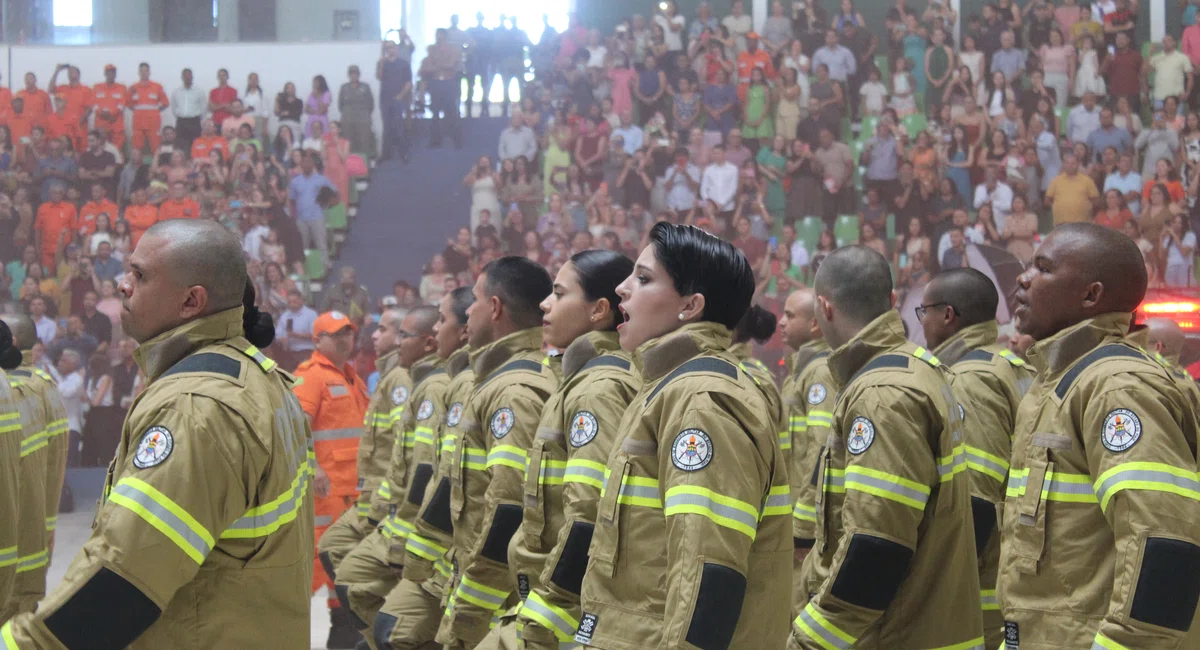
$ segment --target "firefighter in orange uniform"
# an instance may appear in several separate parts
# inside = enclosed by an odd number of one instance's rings
[[[139,81],[130,88],[130,105],[133,110],[133,125],[132,146],[135,151],[143,151],[148,143],[150,152],[157,151],[160,143],[161,112],[169,106],[169,99],[162,86],[156,82],[150,81],[150,65],[143,62],[138,68]]]
[[[199,217],[200,207],[198,203],[187,195],[187,185],[182,181],[177,181],[172,184],[169,197],[159,205],[159,220],[176,219],[190,219]]]
[[[0,124],[7,125],[13,114],[12,101],[14,97],[10,89],[5,86],[0,86]]]
[[[56,95],[53,100],[55,111],[45,118],[45,129],[47,138],[67,138],[71,143],[72,148],[76,151],[83,150],[82,146],[83,137],[77,116],[69,110],[68,101],[63,95]]]
[[[22,99],[24,108],[23,113],[28,120],[31,126],[43,125],[45,119],[53,110],[49,94],[37,87],[36,75],[30,72],[24,75],[25,87],[17,93],[16,97]]]
[[[319,315],[313,326],[313,336],[316,347],[310,359],[300,364],[296,371],[297,382],[293,389],[311,422],[317,463],[314,480],[315,506],[315,542],[354,503],[357,496],[357,453],[369,397],[367,387],[348,363],[354,353],[357,328],[342,312],[332,311]],[[323,567],[314,550],[313,592],[324,584],[329,592],[328,605],[331,611],[331,640],[336,632],[347,628],[354,636],[354,628],[348,613],[343,610],[334,594],[333,567]]]
[[[70,116],[73,124],[72,133],[76,151],[82,151],[84,147],[84,136],[87,131],[87,127],[94,105],[94,98],[91,88],[80,82],[80,70],[75,65],[59,64],[56,68],[55,72],[50,81],[48,89],[50,95],[55,98],[61,97],[66,103],[66,114]],[[58,75],[62,69],[67,69],[68,77],[68,85],[57,85]]]
[[[157,207],[148,203],[148,196],[146,188],[138,188],[131,193],[132,203],[126,208],[124,217],[130,228],[133,245],[136,246],[143,234],[160,220]]]
[[[125,141],[125,110],[130,100],[130,91],[126,86],[115,81],[117,70],[113,64],[107,64],[104,69],[105,82],[93,85],[92,92],[95,117],[94,128],[103,132],[118,149],[123,149]]]

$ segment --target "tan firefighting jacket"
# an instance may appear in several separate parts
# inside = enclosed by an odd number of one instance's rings
[[[640,379],[633,373],[629,355],[621,350],[615,332],[592,332],[574,341],[563,354],[563,380],[557,392],[547,401],[529,457],[530,461],[525,480],[524,513],[522,524],[510,547],[509,559],[523,604],[520,615],[526,649],[556,650],[574,637],[580,615],[579,596],[607,459],[622,416],[640,385]]]
[[[817,540],[804,565],[809,585],[821,585],[795,620],[791,647],[810,649],[831,647],[879,649],[982,648],[984,640],[978,596],[979,588],[966,461],[959,409],[940,363],[930,352],[906,342],[900,314],[892,309],[862,329],[850,342],[834,351],[827,362],[839,392],[834,412],[833,431],[820,454],[822,492],[817,502]]]
[[[494,618],[516,602],[516,586],[508,566],[508,545],[521,523],[525,467],[544,404],[558,383],[541,349],[542,331],[540,327],[515,332],[470,354],[477,382],[465,407],[450,471],[450,511],[456,552],[457,580],[436,640],[446,645],[458,643],[471,648],[485,637]]]
[[[182,325],[140,345],[134,356],[149,380],[146,390],[133,401],[108,478],[92,535],[68,569],[63,583],[42,602],[36,614],[19,616],[0,632],[0,640],[22,648],[110,647],[196,649],[258,647],[265,639],[278,648],[308,648],[313,547],[313,506],[309,486],[314,455],[308,421],[291,389],[292,379],[243,338],[241,306]]]
[[[1200,481],[1196,474],[1197,413],[1166,369],[1128,341],[1131,313],[1107,313],[1066,329],[1032,346],[1028,355],[1039,376],[1018,410],[1004,514],[998,591],[1005,620],[1006,642],[1023,650],[1093,648],[1141,650],[1197,647],[1182,640],[1192,621],[1200,588]]]
[[[780,388],[776,383],[775,377],[767,365],[753,356],[753,347],[750,342],[731,345],[729,352],[739,361],[739,368],[751,377],[762,393],[768,404],[768,408],[774,421],[781,449],[786,452],[790,450],[790,438],[787,419]]]
[[[811,548],[814,542],[816,525],[815,505],[818,488],[816,473],[820,450],[831,432],[833,405],[836,401],[836,394],[828,366],[829,348],[823,339],[817,339],[801,347],[793,357],[790,382],[783,398],[788,415],[792,461],[790,466],[794,547],[799,548]]]
[[[58,499],[49,500],[50,478],[59,462],[50,456],[49,422],[60,420],[65,427],[64,407],[55,384],[47,373],[27,366],[10,371],[11,394],[20,413],[22,435],[19,494],[20,524],[18,528],[18,551],[16,561],[16,587],[7,605],[0,605],[0,620],[6,620],[22,612],[31,612],[46,590],[46,574],[49,561],[49,538],[55,519],[48,513],[57,513]]]
[[[405,412],[413,382],[407,370],[398,366],[398,351],[392,351],[376,361],[380,379],[371,398],[364,417],[363,433],[359,443],[356,462],[358,474],[357,488],[359,492],[356,504],[357,526],[363,533],[379,523],[387,512],[386,507],[381,511],[372,507],[379,492],[388,492],[387,478],[395,444],[399,438],[400,422]]]
[[[52,544],[57,521],[57,514],[64,484],[69,442],[67,415],[65,405],[57,388],[57,384],[50,374],[34,365],[32,351],[24,351],[22,365],[10,374],[28,385],[41,394],[48,416],[45,432],[47,443],[47,456],[48,468],[45,475],[45,527]]]
[[[1011,443],[1018,406],[1033,382],[1034,374],[1028,364],[997,342],[998,326],[996,320],[963,328],[933,352],[951,372],[951,386],[961,408],[974,528],[981,589],[980,599],[988,648],[998,648],[1002,643],[1003,618],[1000,613],[995,588],[999,561],[1000,541],[999,527],[1011,454]]]
[[[640,347],[632,360],[644,383],[620,423],[620,435],[607,464],[605,485],[597,510],[597,520],[581,596],[582,612],[575,641],[605,650],[645,649],[781,648],[786,641],[790,602],[791,550],[787,466],[768,407],[758,387],[728,351],[731,333],[721,325],[708,322],[688,325]]]
[[[44,444],[44,434],[42,440],[26,442],[25,429],[22,416],[18,409],[19,394],[4,373],[0,373],[0,616],[2,616],[8,602],[15,592],[15,583],[19,554],[19,533],[23,532],[20,516],[21,511],[20,488],[24,483],[22,473],[23,460],[31,454],[33,447]],[[32,424],[29,428],[35,435],[43,431]]]

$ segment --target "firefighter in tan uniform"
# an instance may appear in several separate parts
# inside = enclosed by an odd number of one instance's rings
[[[919,315],[927,344],[942,363],[951,369],[951,386],[961,408],[965,438],[965,452],[970,486],[975,545],[978,558],[981,606],[987,648],[999,648],[1003,641],[1003,623],[995,588],[999,561],[1000,537],[998,528],[1008,474],[1012,434],[1018,407],[1035,376],[1027,363],[998,342],[998,324],[995,320],[999,299],[995,284],[985,275],[973,268],[945,270],[926,285]]]
[[[544,268],[522,257],[504,257],[489,264],[477,280],[467,326],[476,386],[464,408],[450,470],[450,512],[454,535],[456,576],[436,640],[453,650],[475,648],[487,634],[493,622],[518,602],[517,587],[508,567],[508,545],[521,523],[525,466],[543,406],[557,384],[552,369],[543,363],[540,302],[552,291],[552,283]]]
[[[140,344],[135,357],[149,380],[128,414],[90,539],[70,566],[62,583],[41,603],[35,615],[21,614],[0,629],[0,648],[156,648],[195,649],[260,647],[266,638],[277,648],[309,647],[309,592],[313,546],[313,501],[309,490],[313,444],[304,414],[289,387],[293,380],[257,349],[271,342],[274,330],[269,317],[256,311],[240,245],[220,224],[200,220],[170,220],[155,225],[144,235],[129,260],[131,270],[122,282],[124,331]]]
[[[895,303],[890,267],[881,254],[862,246],[851,246],[832,253],[819,268],[815,285],[821,329],[833,351],[827,363],[839,392],[833,415],[833,431],[822,453],[818,475],[823,488],[816,505],[817,539],[805,567],[807,583],[819,587],[795,620],[790,648],[934,648],[983,649],[984,639],[978,596],[979,585],[960,412],[941,363],[931,353],[908,342]]]
[[[793,569],[792,614],[796,615],[807,602],[809,591],[815,591],[818,585],[809,586],[801,580],[803,564],[813,546],[816,535],[815,505],[818,488],[815,477],[821,451],[831,432],[832,406],[837,400],[827,362],[830,352],[816,318],[814,292],[810,289],[802,289],[792,293],[786,300],[780,326],[786,342],[796,353],[789,359],[788,376],[784,384],[783,398],[789,424],[791,493],[794,558]]]
[[[619,327],[620,346],[630,352],[643,385],[623,417],[607,466],[581,599],[582,609],[575,641],[585,646],[605,649],[648,648],[723,650],[730,648],[782,648],[787,636],[791,553],[787,465],[762,392],[728,352],[732,329],[749,308],[754,286],[752,271],[740,251],[698,229],[658,222],[632,273],[617,289],[627,321]]]
[[[420,505],[412,519],[413,529],[406,540],[396,540],[389,550],[389,560],[398,559],[404,565],[401,579],[387,596],[375,619],[373,633],[376,650],[404,650],[439,647],[434,641],[444,610],[445,587],[452,575],[452,545],[453,527],[450,521],[450,467],[456,443],[456,428],[461,421],[463,406],[474,387],[474,374],[470,367],[466,333],[467,311],[473,301],[473,288],[463,286],[444,297],[439,308],[439,320],[434,330],[439,358],[445,359],[446,376],[449,380],[441,394],[431,392],[427,398],[433,400],[438,419],[432,431],[436,452],[432,476],[427,482],[422,497],[411,485],[406,495],[406,503],[421,498]],[[413,478],[425,473],[418,465]],[[414,462],[421,463],[420,458],[414,450]]]
[[[397,507],[405,501],[406,491],[412,478],[418,438],[425,458],[433,455],[433,441],[426,429],[433,414],[432,403],[418,393],[427,377],[436,370],[436,343],[432,334],[438,318],[438,309],[422,304],[391,325],[397,342],[394,358],[395,366],[377,387],[377,394],[387,389],[392,394],[401,389],[405,390],[404,400],[411,408],[395,407],[398,397],[388,397],[385,401],[394,408],[402,408],[403,412],[395,411],[393,447],[386,475],[378,481],[379,487],[372,496],[370,520],[377,522],[370,532],[346,557],[337,570],[336,590],[345,607],[352,613],[355,623],[369,645],[373,643],[371,628],[377,611],[399,578],[402,559],[394,563],[389,562],[390,545],[398,540],[401,545],[411,529],[408,517],[397,516]],[[391,380],[400,376],[413,383],[411,388],[394,384]]]
[[[1003,521],[998,591],[1005,620],[1006,648],[1026,650],[1200,648],[1193,620],[1200,591],[1200,481],[1196,473],[1197,412],[1166,369],[1128,341],[1133,312],[1144,298],[1148,278],[1137,246],[1123,235],[1095,224],[1061,225],[1042,241],[1029,268],[1018,280],[1015,314],[1019,329],[1039,341],[1028,351],[1039,376],[1018,410]]]
[[[764,344],[774,335],[777,325],[777,316],[760,306],[753,305],[733,330],[733,342],[729,351],[739,362],[739,368],[752,378],[762,393],[768,404],[769,412],[774,419],[780,446],[786,455],[790,450],[790,437],[780,389],[771,370],[761,361],[754,357],[752,341]]]
[[[39,443],[35,441],[27,442],[17,400],[21,398],[10,385],[10,380],[0,372],[0,621],[7,620],[9,604],[15,593],[20,538],[25,529],[21,525],[21,509],[20,488],[23,483],[22,468],[31,448]],[[15,369],[20,363],[21,354],[15,343],[8,325],[0,320],[0,367],[7,371]],[[29,427],[35,434],[40,433],[41,428]]]
[[[551,294],[540,304],[544,315],[542,332],[545,345],[562,351],[562,379],[557,391],[547,401],[530,452],[524,482],[523,522],[509,547],[509,564],[522,605],[520,620],[509,620],[492,631],[479,647],[516,649],[518,628],[526,648],[556,649],[573,638],[578,619],[578,599],[604,464],[622,414],[636,391],[628,356],[620,350],[615,327],[622,321],[615,287],[631,273],[632,261],[620,254],[602,250],[590,250],[576,254],[560,269]],[[580,521],[578,500],[581,496],[590,503],[591,516]]]
[[[1178,385],[1191,396],[1198,411],[1200,411],[1200,386],[1180,364],[1180,359],[1185,339],[1184,333],[1178,323],[1169,319],[1161,318],[1150,318],[1145,321],[1145,327],[1141,331],[1145,334],[1146,342],[1138,344],[1166,368]]]

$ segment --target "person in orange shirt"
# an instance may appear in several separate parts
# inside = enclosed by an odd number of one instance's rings
[[[349,363],[354,353],[357,328],[342,312],[332,311],[320,315],[314,322],[312,330],[315,348],[310,358],[299,365],[295,373],[296,379],[293,389],[312,426],[316,462],[313,489],[315,497],[315,540],[319,541],[325,530],[353,504],[357,495],[357,452],[369,399],[366,386]],[[314,550],[313,592],[323,585],[328,587],[331,598],[327,600],[334,626],[350,620],[334,595],[333,566],[325,567]]]
[[[105,133],[109,141],[113,143],[118,149],[123,149],[125,141],[125,110],[129,102],[129,90],[124,84],[116,83],[117,68],[109,63],[104,69],[105,82],[94,85],[92,90],[95,118],[93,127]]]
[[[91,89],[86,85],[80,83],[80,70],[76,66],[65,64],[58,64],[48,86],[48,91],[51,96],[60,96],[65,98],[67,102],[67,112],[75,117],[81,131],[85,131],[94,105],[94,99]],[[68,70],[68,84],[64,86],[57,83],[58,74],[64,69]]]
[[[77,153],[83,149],[83,139],[76,117],[69,112],[66,97],[57,94],[54,98],[55,111],[45,118],[45,127],[46,135],[51,138],[69,138],[73,151]]]
[[[24,100],[15,96],[11,101],[11,113],[6,123],[10,131],[10,138],[15,154],[15,162],[22,163],[27,146],[32,133],[32,124],[24,112]]]
[[[199,217],[200,207],[198,203],[187,195],[187,184],[182,181],[177,181],[172,184],[169,197],[159,205],[159,220],[176,219],[190,219]]]
[[[7,86],[0,86],[0,124],[7,125],[13,113],[12,105],[13,95]]]
[[[169,106],[169,99],[162,86],[150,80],[150,65],[144,62],[139,65],[138,71],[139,81],[130,88],[130,104],[133,110],[133,125],[132,146],[135,152],[145,151],[148,143],[150,153],[157,151],[160,142],[161,112]]]
[[[55,268],[56,253],[60,245],[64,246],[73,240],[73,233],[77,231],[77,211],[74,205],[65,201],[66,187],[64,183],[55,183],[49,189],[49,200],[41,204],[37,212],[34,229],[37,246],[41,252],[43,265],[48,268]]]
[[[91,186],[91,200],[85,203],[80,210],[78,218],[78,230],[81,237],[88,237],[96,231],[96,219],[102,214],[108,216],[110,223],[114,222],[119,214],[117,205],[108,199],[104,183],[94,182]]]
[[[130,228],[132,242],[135,248],[143,233],[159,221],[158,209],[147,201],[148,195],[146,188],[140,186],[131,194],[131,204],[126,207],[124,217]]]
[[[230,152],[228,141],[216,132],[216,126],[213,120],[205,119],[202,123],[202,134],[193,141],[191,149],[191,160],[207,160],[212,149],[221,150],[223,159],[228,161]]]
[[[757,33],[749,31],[746,35],[746,50],[738,55],[737,59],[738,79],[738,93],[739,99],[743,104],[746,99],[746,94],[750,84],[752,69],[757,68],[762,68],[766,77],[770,81],[775,80],[778,76],[769,54],[766,50],[759,47],[759,39]]]
[[[53,110],[49,94],[37,87],[37,78],[31,71],[24,75],[25,88],[18,92],[16,96],[23,100],[25,114],[32,125],[41,125],[45,119]]]

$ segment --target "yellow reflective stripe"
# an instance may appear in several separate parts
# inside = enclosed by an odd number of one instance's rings
[[[1127,647],[1110,639],[1098,632],[1094,638],[1091,650],[1130,650]]]
[[[1000,607],[998,603],[997,592],[995,589],[981,589],[981,607],[983,611],[999,611]]]
[[[1027,365],[1025,361],[1007,349],[999,350],[999,355],[1006,360],[1013,366],[1021,367]]]
[[[20,450],[20,457],[23,458],[49,445],[49,437],[44,429],[26,437],[21,441]]]
[[[795,433],[806,431],[808,427],[806,417],[797,415],[789,416],[789,423],[791,431]]]
[[[46,431],[47,437],[52,438],[67,432],[68,430],[68,424],[66,418],[52,421],[47,425]]]
[[[245,353],[254,359],[263,370],[269,372],[277,364],[272,360],[261,353],[257,347],[250,345],[245,349]]]
[[[434,569],[438,571],[442,575],[447,578],[452,577],[453,569],[450,563],[446,561],[443,557],[439,557],[434,563]]]
[[[390,499],[392,495],[391,487],[389,482],[387,479],[383,479],[377,489],[377,493],[381,498],[386,499]]]
[[[781,486],[774,486],[769,489],[760,517],[775,516],[787,516],[792,510],[792,505],[790,501],[790,487],[786,485]]]
[[[503,466],[508,467],[524,472],[527,459],[527,455],[524,449],[515,446],[507,445],[497,445],[490,450],[487,454],[485,469],[489,469],[495,466]]]
[[[1095,493],[1099,500],[1102,510],[1106,510],[1109,502],[1116,494],[1124,490],[1144,490],[1170,493],[1200,501],[1200,478],[1195,471],[1178,468],[1167,464],[1151,462],[1131,462],[1118,465],[1101,474],[1093,486]]]
[[[817,410],[808,411],[807,420],[808,427],[817,426],[833,427],[833,412]]]
[[[18,649],[12,630],[12,623],[9,621],[0,626],[0,644],[2,644],[3,650],[18,650]]]
[[[25,556],[21,556],[17,558],[16,567],[16,573],[19,574],[29,572],[47,566],[49,558],[47,549],[43,549],[39,551]]]
[[[520,609],[519,614],[536,622],[546,629],[553,631],[558,641],[567,642],[572,640],[579,623],[570,613],[545,601],[541,596],[535,592],[530,594]]]
[[[627,476],[622,479],[622,483],[619,489],[618,504],[656,508],[662,508],[662,502],[659,496],[659,483],[657,479],[633,476]]]
[[[205,558],[215,545],[215,541],[210,533],[184,509],[149,484],[139,479],[128,477],[123,479],[114,486],[109,497],[109,502],[129,509],[166,536],[186,554],[198,564],[203,564]]]
[[[458,598],[490,611],[494,611],[500,608],[507,599],[511,591],[505,591],[484,585],[474,581],[464,576],[455,592]]]
[[[45,522],[47,532],[56,530],[57,520],[57,515],[47,516]]]
[[[385,519],[380,529],[381,533],[386,537],[393,539],[403,539],[408,537],[415,532],[415,527],[411,523],[393,516]]]
[[[968,464],[965,452],[965,445],[960,445],[954,448],[951,456],[938,458],[938,473],[940,482],[946,482],[951,480],[956,476],[966,471]]]
[[[413,432],[413,438],[415,443],[421,443],[433,446],[434,444],[434,432],[433,428],[426,426],[418,426]]]
[[[968,445],[963,445],[966,455],[967,468],[971,470],[985,475],[999,482],[1004,483],[1010,466],[1007,460],[987,452],[979,448]]]
[[[11,546],[13,547],[0,548],[0,568],[15,565],[18,560],[18,546]]]
[[[924,361],[930,365],[936,367],[940,365],[940,360],[935,356],[924,348],[922,347],[917,347],[912,353],[913,356]]]
[[[444,454],[452,454],[456,443],[456,438],[452,433],[448,433],[440,438],[440,452]]]
[[[482,471],[487,468],[487,449],[475,448],[464,447],[461,460],[461,468]]]
[[[947,646],[942,646],[934,648],[930,648],[929,650],[985,650],[985,637],[978,637],[978,638]]]
[[[538,483],[544,485],[560,485],[564,484],[567,465],[567,461],[562,461],[542,459],[538,477]]]
[[[803,504],[801,501],[797,500],[792,511],[793,518],[802,521],[816,522],[816,511],[814,506]]]
[[[668,489],[665,496],[664,515],[668,517],[680,514],[694,514],[702,516],[719,525],[744,534],[755,540],[759,513],[757,508],[747,503],[698,486],[684,485]]]
[[[16,412],[0,414],[0,433],[10,433],[20,431],[21,427],[20,414]]]
[[[265,536],[273,533],[285,524],[295,520],[304,503],[308,488],[309,477],[312,475],[311,462],[313,451],[308,452],[310,461],[299,465],[287,490],[274,500],[251,509],[244,515],[234,522],[219,536],[223,539],[245,539]]]
[[[576,483],[590,486],[600,490],[604,487],[605,464],[582,459],[572,459],[567,461],[565,473],[563,479],[564,483]]]
[[[1079,503],[1098,503],[1090,477],[1086,474],[1077,474],[1057,472],[1047,472],[1044,478],[1040,496],[1044,500]],[[1006,496],[1016,498],[1026,494],[1028,486],[1029,468],[1010,470]]]
[[[781,450],[790,450],[792,446],[790,429],[777,432],[778,439]]]
[[[421,536],[414,533],[410,533],[406,545],[406,551],[424,559],[431,561],[436,561],[443,557],[448,549],[427,538]]]
[[[844,469],[826,468],[826,472],[823,481],[822,491],[826,493],[845,493],[845,476],[846,472]]]
[[[385,426],[393,426],[397,421],[401,420],[405,409],[405,405],[400,405],[392,408],[384,418],[383,422]]]
[[[794,621],[795,625],[810,638],[826,650],[849,650],[856,641],[856,638],[828,621],[816,608],[811,601],[800,613]]]
[[[859,466],[851,466],[845,469],[845,489],[857,491],[892,500],[923,512],[931,491],[929,487],[908,479],[873,469]]]

